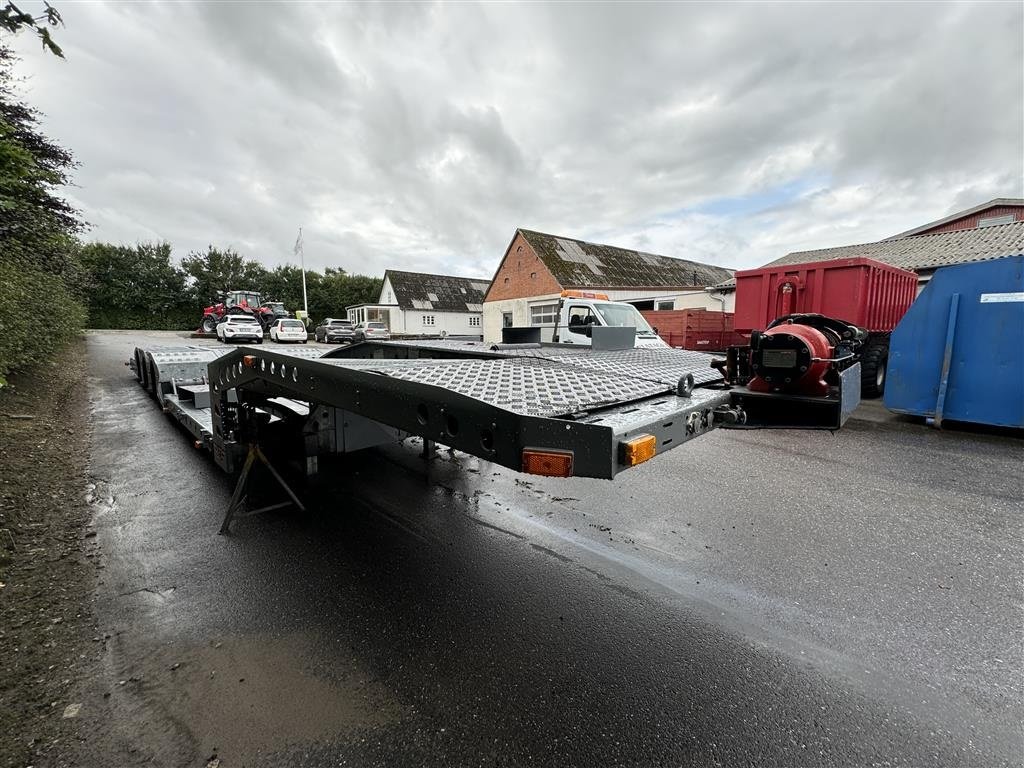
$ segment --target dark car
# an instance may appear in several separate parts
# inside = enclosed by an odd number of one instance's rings
[[[390,339],[390,333],[388,327],[382,322],[363,322],[355,326],[354,331],[354,341],[359,342],[370,340],[386,340]]]
[[[352,323],[348,320],[340,319],[326,318],[314,331],[315,341],[326,343],[351,343],[354,339],[354,332]]]

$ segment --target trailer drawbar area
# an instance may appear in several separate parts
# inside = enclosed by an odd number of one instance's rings
[[[549,476],[577,476],[608,479],[717,427],[839,429],[859,402],[859,365],[849,363],[860,329],[817,316],[802,316],[800,323],[783,324],[753,339],[751,347],[732,348],[723,361],[705,353],[666,349],[600,348],[575,348],[537,343],[492,345],[477,341],[366,342],[328,351],[306,348],[269,349],[265,346],[228,349],[197,346],[137,348],[128,364],[165,412],[175,417],[226,473],[239,476],[223,532],[242,505],[248,476],[256,460],[261,461],[299,507],[303,506],[266,457],[265,448],[290,446],[285,458],[308,476],[318,475],[322,457],[422,436],[426,453],[436,442],[518,471]]]

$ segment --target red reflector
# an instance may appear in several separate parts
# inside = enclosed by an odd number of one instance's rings
[[[560,451],[524,449],[522,453],[522,471],[531,474],[558,477],[567,477],[572,475],[573,461],[573,453]]]
[[[243,364],[247,367],[255,367],[256,363],[256,356],[252,355],[244,355],[243,358]]]

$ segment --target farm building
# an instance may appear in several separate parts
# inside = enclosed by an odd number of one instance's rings
[[[998,198],[968,209],[964,210],[893,236],[886,240],[895,240],[908,237],[1001,225],[1024,221],[1024,199],[1010,198]]]
[[[354,305],[346,308],[349,319],[354,323],[377,321],[385,323],[395,336],[411,335],[437,336],[460,335],[480,336],[482,332],[482,303],[489,284],[487,280],[443,275],[386,270],[378,303]]]
[[[1024,199],[999,198],[877,242],[793,252],[763,266],[809,263],[856,257],[865,257],[918,273],[918,293],[937,269],[947,266],[1024,254]],[[735,279],[730,279],[716,286],[724,291],[735,290]]]
[[[566,289],[601,291],[612,300],[632,303],[640,309],[672,309],[692,307],[721,310],[724,306],[704,289],[732,276],[732,271],[722,267],[526,230],[518,229],[508,247],[484,298],[483,321],[485,340],[500,340],[502,326],[536,326],[553,330],[555,324],[559,295]]]

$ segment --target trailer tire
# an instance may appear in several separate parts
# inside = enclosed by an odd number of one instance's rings
[[[886,380],[886,373],[889,345],[887,339],[870,343],[860,357],[861,371],[861,397],[871,399],[881,397],[884,392]]]

